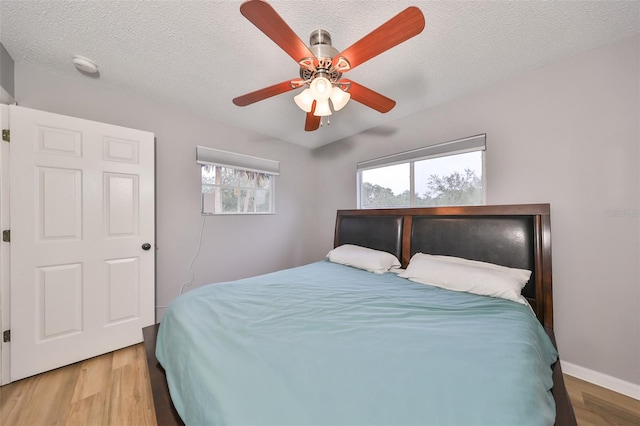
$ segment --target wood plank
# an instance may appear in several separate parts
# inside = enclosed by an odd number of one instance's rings
[[[111,375],[112,354],[107,354],[104,356],[100,356],[80,363],[80,369],[71,402],[74,403],[98,393],[103,389],[111,385],[109,382]]]
[[[20,413],[24,408],[33,398],[38,379],[36,378],[31,378],[0,387],[0,423],[1,425],[18,423],[14,420],[19,418]]]
[[[124,349],[11,383],[0,388],[0,425],[45,425],[52,424],[75,425],[156,425],[153,403],[143,345],[139,344]]]
[[[69,425],[104,425],[108,424],[106,413],[105,404],[107,407],[110,402],[109,398],[105,397],[105,392],[100,392],[82,399],[72,404],[66,416],[65,417],[64,424]]]
[[[40,376],[35,386],[33,396],[38,398],[40,402],[37,410],[31,409],[31,400],[23,400],[23,405],[20,410],[16,413],[18,416],[15,424],[36,425],[40,425],[49,424],[53,418],[66,418],[66,412],[69,408],[71,404],[71,399],[80,370],[80,364],[73,364],[68,370],[58,369],[49,372]],[[48,394],[47,398],[41,397]]]
[[[153,412],[153,406],[149,398],[143,398],[149,395],[149,391],[143,378],[144,376],[138,365],[132,364],[128,364],[113,371],[113,382],[109,399],[111,402],[109,407],[108,424],[117,425],[142,425],[151,424],[155,420],[155,416]],[[135,405],[139,405],[138,409],[134,410],[128,408]],[[139,401],[145,401],[141,404],[136,403]]]
[[[640,425],[640,401],[618,393],[611,391],[590,383],[571,376],[565,376],[565,380],[578,422],[580,426],[618,425],[623,426]]]

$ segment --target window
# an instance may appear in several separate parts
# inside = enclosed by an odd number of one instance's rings
[[[274,200],[275,190],[275,176],[279,174],[279,162],[198,146],[197,151],[197,162],[201,165],[202,199],[201,198],[202,214],[267,214],[275,212]]]
[[[202,165],[202,213],[272,213],[272,192],[271,176],[267,174],[220,166],[210,165]]]
[[[479,205],[485,203],[484,166],[484,155],[486,135],[481,135],[445,143],[358,163],[358,208],[418,207],[457,205]]]

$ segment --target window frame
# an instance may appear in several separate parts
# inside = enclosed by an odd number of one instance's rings
[[[196,146],[196,162],[201,166],[200,175],[200,205],[201,215],[213,216],[226,215],[272,215],[276,213],[276,178],[280,173],[280,165],[279,161],[270,160],[262,158],[201,146]],[[267,175],[269,179],[269,187],[268,192],[269,200],[269,211],[255,211],[255,194],[259,191],[267,191],[263,188],[253,187],[247,187],[240,185],[217,185],[203,182],[205,166],[221,167],[235,172],[256,173]],[[221,189],[230,188],[240,191],[253,191],[254,211],[231,211],[211,212],[205,211],[204,190],[205,186],[211,188],[219,187]],[[238,203],[242,199],[238,194]]]
[[[465,138],[427,146],[425,147],[364,161],[357,163],[356,184],[357,209],[395,208],[391,206],[385,207],[362,207],[362,175],[363,171],[376,169],[401,164],[409,164],[409,205],[405,208],[411,208],[418,207],[415,203],[415,163],[420,161],[451,156],[473,152],[481,151],[482,171],[482,198],[481,205],[486,205],[487,201],[486,158],[486,133]]]
[[[221,185],[204,183],[202,177],[203,172],[201,169],[201,214],[209,216],[228,215],[266,215],[275,214],[275,176],[270,174],[263,173],[269,178],[269,189],[260,188],[256,186],[252,187],[240,185],[219,184]],[[205,193],[203,190],[205,187],[212,188],[214,192],[217,186],[222,191],[226,189],[242,191],[253,191],[253,211],[227,211],[215,212],[204,211],[205,199],[204,201]],[[258,191],[268,192],[269,201],[269,211],[256,211],[256,207],[255,198]],[[223,167],[228,170],[233,170],[236,174],[237,172],[256,173],[261,173],[243,169],[230,167],[226,166],[210,165],[214,167]],[[240,204],[243,197],[237,195],[236,199],[238,203],[238,209],[240,209]],[[202,168],[209,166],[207,165],[201,165]]]

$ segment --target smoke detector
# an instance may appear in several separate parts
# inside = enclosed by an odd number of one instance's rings
[[[85,57],[78,55],[74,55],[72,61],[76,68],[81,71],[88,74],[95,74],[98,72],[98,68],[96,64],[91,60]]]

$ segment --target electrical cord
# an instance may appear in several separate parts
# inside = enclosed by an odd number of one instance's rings
[[[200,232],[198,245],[197,250],[195,254],[191,260],[189,264],[188,269],[191,273],[191,279],[181,284],[180,288],[179,295],[182,295],[185,287],[190,286],[195,278],[195,273],[192,268],[195,261],[199,255],[201,248],[206,217],[206,215],[202,215],[202,219]],[[169,305],[156,305],[156,308],[167,308]]]
[[[191,279],[185,282],[181,285],[179,295],[183,295],[184,287],[190,286],[195,278],[195,272],[191,269],[194,263],[200,252],[202,243],[203,235],[204,228],[206,215],[202,215],[202,220],[199,238],[198,247],[196,252],[189,265],[188,269],[191,273]]]

